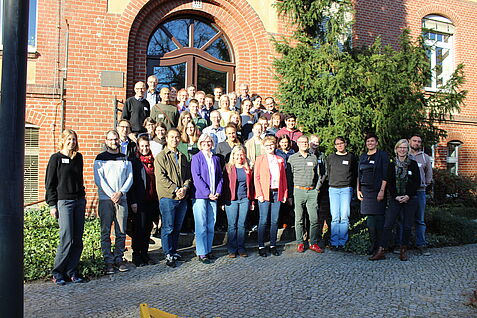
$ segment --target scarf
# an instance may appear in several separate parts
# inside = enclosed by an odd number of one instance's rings
[[[397,195],[401,196],[405,194],[408,180],[408,168],[410,164],[410,160],[408,155],[404,161],[400,161],[398,157],[395,157],[395,167],[396,181],[396,185]]]
[[[149,155],[145,155],[139,154],[139,158],[143,164],[146,171],[146,175],[147,173],[148,175],[152,173],[153,175],[154,171],[154,158],[151,152]]]

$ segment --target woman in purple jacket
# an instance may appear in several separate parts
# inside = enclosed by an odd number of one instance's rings
[[[192,198],[194,219],[195,221],[196,245],[196,253],[199,259],[202,263],[209,264],[212,257],[211,253],[214,234],[214,230],[217,208],[217,201],[220,194],[221,194],[223,181],[222,176],[222,170],[219,157],[215,156],[211,151],[214,145],[213,140],[208,134],[202,134],[198,141],[198,147],[200,151],[192,157],[191,164],[191,170],[193,178],[194,188]]]

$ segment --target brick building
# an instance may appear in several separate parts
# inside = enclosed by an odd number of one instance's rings
[[[114,112],[113,100],[132,96],[134,83],[154,73],[158,75],[162,84],[173,84],[180,87],[193,83],[210,92],[213,85],[221,85],[232,91],[241,83],[249,83],[251,91],[264,95],[272,95],[276,86],[272,74],[271,65],[274,54],[270,38],[274,35],[289,34],[291,28],[278,18],[271,0],[213,0],[201,1],[179,0],[31,0],[27,88],[25,188],[26,201],[42,200],[44,174],[50,153],[57,151],[57,139],[63,127],[72,128],[79,133],[80,150],[85,158],[85,184],[88,195],[88,205],[94,208],[96,188],[93,181],[93,161],[100,148],[106,130],[113,128]],[[462,174],[477,173],[477,167],[471,164],[472,158],[476,157],[477,147],[473,146],[477,137],[477,67],[473,63],[476,59],[477,43],[471,40],[477,25],[477,0],[449,0],[423,1],[355,0],[356,22],[354,29],[354,44],[359,45],[370,43],[380,34],[384,43],[394,44],[403,28],[410,28],[414,37],[421,33],[423,26],[435,30],[429,33],[429,41],[437,47],[430,53],[434,61],[443,66],[427,89],[431,91],[443,81],[458,63],[464,63],[467,81],[464,88],[470,90],[464,107],[446,127],[450,135],[435,148],[436,164]]]

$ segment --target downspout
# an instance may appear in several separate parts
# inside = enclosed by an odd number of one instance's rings
[[[67,31],[66,29],[65,50],[65,64],[63,70],[62,68],[63,74],[60,84],[60,88],[61,110],[61,130],[62,132],[65,128],[65,113],[66,105],[65,107],[66,102],[64,97],[65,93],[67,77],[68,68],[69,50],[69,24],[66,18],[65,20],[66,25]]]

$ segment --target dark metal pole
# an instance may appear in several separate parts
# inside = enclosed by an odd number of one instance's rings
[[[23,189],[25,114],[28,35],[29,0],[3,0],[3,50],[0,107],[0,126],[3,132],[0,141],[0,277],[0,316],[5,317],[23,317]]]

